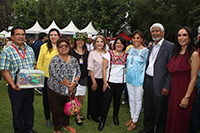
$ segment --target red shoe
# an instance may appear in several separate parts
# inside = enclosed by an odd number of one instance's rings
[[[70,126],[64,126],[63,128],[66,130],[70,131],[70,133],[76,133],[76,129]]]

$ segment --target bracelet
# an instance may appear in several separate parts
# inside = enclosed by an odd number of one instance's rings
[[[185,95],[185,97],[189,99],[190,97],[191,96]]]
[[[75,82],[78,86],[78,81],[74,80],[73,82]]]

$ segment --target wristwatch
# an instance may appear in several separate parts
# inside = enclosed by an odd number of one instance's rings
[[[191,96],[185,95],[185,97],[189,99],[190,97]]]

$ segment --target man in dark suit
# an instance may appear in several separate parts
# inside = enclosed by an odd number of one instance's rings
[[[166,66],[172,57],[173,55],[173,46],[174,44],[164,39],[164,35],[165,33],[164,28],[161,23],[156,23],[152,25],[150,29],[152,38],[154,42],[150,47],[149,56],[148,54],[146,69],[144,82],[143,86],[144,90],[144,130],[137,132],[140,133],[154,133],[154,129],[157,133],[164,133],[165,131],[166,119],[167,114],[168,98],[168,97],[170,89],[171,80],[171,76]]]

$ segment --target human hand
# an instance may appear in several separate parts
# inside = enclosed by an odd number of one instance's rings
[[[189,102],[189,98],[184,97],[181,101],[182,102],[178,105],[182,108],[186,108],[187,107]]]
[[[21,88],[20,90],[18,85],[16,85],[12,88],[14,89],[12,90],[21,91]]]
[[[164,88],[162,90],[162,95],[164,95],[165,96],[169,94],[169,90],[168,90]]]
[[[96,82],[94,83],[93,83],[91,87],[92,91],[96,91],[96,90],[98,86]]]
[[[107,82],[103,84],[103,91],[104,93],[107,88],[111,89]]]

